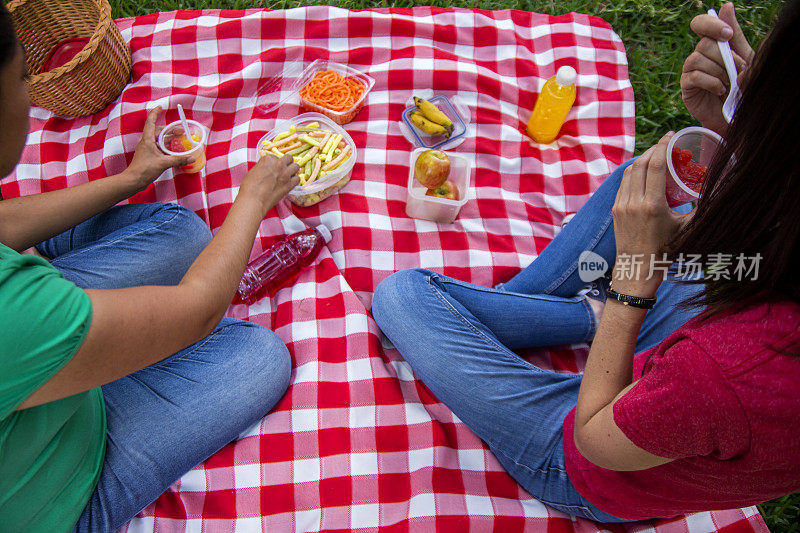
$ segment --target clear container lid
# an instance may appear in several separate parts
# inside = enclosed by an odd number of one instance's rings
[[[302,62],[284,62],[273,71],[262,72],[262,76],[257,86],[254,105],[255,111],[266,115],[299,93],[301,80],[305,70]]]

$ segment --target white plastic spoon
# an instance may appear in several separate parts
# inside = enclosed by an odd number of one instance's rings
[[[184,132],[192,147],[198,146],[200,143],[192,138],[191,132],[181,104],[177,104],[178,113],[183,127],[184,128]]]
[[[740,98],[741,94],[737,81],[738,74],[729,42],[725,41],[717,41],[730,82],[730,90],[722,108],[723,116],[729,124],[732,119]],[[717,13],[713,8],[708,10],[709,15],[719,18]]]

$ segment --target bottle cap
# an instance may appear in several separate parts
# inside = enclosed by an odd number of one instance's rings
[[[566,86],[573,85],[576,79],[577,74],[574,68],[570,66],[563,66],[558,69],[556,76],[556,82],[562,86]]]
[[[327,243],[332,239],[332,234],[330,230],[324,225],[320,225],[316,226],[316,230],[321,234],[326,244]]]

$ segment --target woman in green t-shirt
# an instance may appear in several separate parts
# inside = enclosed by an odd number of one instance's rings
[[[66,189],[0,201],[0,525],[7,531],[109,531],[118,529],[161,494],[168,486],[264,416],[279,400],[288,385],[291,365],[288,350],[274,333],[252,323],[223,318],[247,262],[257,229],[265,214],[298,182],[297,167],[290,158],[263,157],[242,179],[237,197],[215,237],[193,212],[172,204],[114,205],[144,189],[169,167],[187,164],[192,158],[166,156],[157,149],[155,122],[160,110],[149,112],[130,166],[122,173]],[[0,178],[9,175],[19,162],[29,128],[29,104],[25,60],[7,9],[0,3]],[[20,252],[35,246],[47,259]]]

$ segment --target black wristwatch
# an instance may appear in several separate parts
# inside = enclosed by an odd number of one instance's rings
[[[656,302],[656,298],[646,298],[617,293],[610,286],[607,290],[607,296],[622,303],[622,304],[641,309],[652,309]]]

